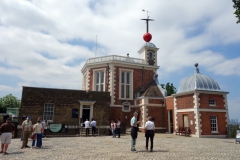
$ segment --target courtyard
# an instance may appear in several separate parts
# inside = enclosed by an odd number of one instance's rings
[[[0,159],[33,159],[50,160],[59,159],[57,160],[66,159],[110,159],[114,160],[119,159],[140,159],[144,160],[149,159],[167,159],[171,160],[178,159],[190,160],[197,159],[220,159],[227,160],[225,159],[233,160],[240,159],[240,144],[235,144],[235,139],[215,138],[197,138],[187,137],[169,134],[155,134],[153,153],[145,150],[145,138],[143,133],[139,133],[136,146],[138,152],[136,153],[130,151],[130,146],[131,138],[129,134],[122,135],[121,138],[112,138],[111,136],[91,137],[65,137],[43,138],[43,146],[41,149],[29,148],[21,149],[21,141],[18,139],[13,139],[8,151],[10,155],[0,155]],[[30,146],[32,141],[29,139],[28,145]]]

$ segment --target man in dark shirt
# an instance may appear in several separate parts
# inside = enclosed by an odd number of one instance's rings
[[[9,144],[11,143],[12,135],[14,132],[14,128],[15,130],[14,124],[11,123],[11,118],[7,118],[6,123],[2,124],[0,128],[0,132],[2,133],[1,138],[1,151],[0,153],[4,153],[2,154],[6,155],[8,154],[7,151]]]

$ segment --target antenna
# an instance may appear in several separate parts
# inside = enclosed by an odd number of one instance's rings
[[[96,37],[96,45],[95,52],[95,56],[96,58],[97,48],[97,34]]]

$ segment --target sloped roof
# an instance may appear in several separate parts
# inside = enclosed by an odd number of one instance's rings
[[[158,85],[156,83],[154,79],[149,85],[147,89],[142,95],[142,96],[147,97],[164,97],[162,93],[159,89]]]
[[[155,74],[154,79],[152,82],[150,82],[146,88],[147,88],[143,94],[142,95],[142,96],[151,97],[161,97],[165,98],[163,97],[167,96],[167,94],[166,90],[162,88],[158,81],[158,76],[159,75]]]

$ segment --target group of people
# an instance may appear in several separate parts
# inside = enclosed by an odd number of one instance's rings
[[[154,122],[153,122],[151,117],[149,116],[147,119],[147,121],[144,128],[146,140],[146,144],[145,148],[148,152],[148,147],[149,137],[151,142],[150,150],[152,153],[153,149],[153,140],[155,133],[154,134],[155,126]],[[133,117],[132,118],[130,122],[131,126],[131,139],[132,137],[131,144],[131,151],[133,152],[137,152],[136,148],[135,150],[136,141],[138,134],[138,129],[139,131],[138,125],[142,122],[138,121],[137,120],[138,114],[139,113],[135,112]]]
[[[111,119],[110,129],[112,133],[112,137],[115,138],[116,138],[116,134],[117,134],[119,139],[120,137],[121,127],[121,123],[120,119],[116,119],[118,120],[115,122],[112,120]]]
[[[35,147],[35,142],[36,144],[36,148],[41,148],[42,144],[42,137],[43,133],[46,139],[47,128],[47,124],[48,125],[46,120],[42,121],[42,119],[40,116],[38,119],[36,123],[36,124],[33,125],[30,116],[27,116],[26,120],[23,121],[22,126],[22,133],[21,137],[23,138],[22,141],[22,145],[21,149],[28,148],[32,148]],[[28,146],[28,140],[30,136],[32,140],[32,145],[30,146],[32,147]]]
[[[36,148],[40,148],[42,145],[42,138],[43,132],[46,138],[47,125],[48,125],[46,120],[42,121],[41,117],[39,117],[36,124],[32,125],[31,118],[29,115],[23,122],[22,125],[22,131],[23,140],[21,149],[26,148],[30,148],[28,145],[28,140],[30,136],[32,140],[32,149],[35,145],[35,141],[36,143]],[[11,142],[12,136],[14,133],[15,128],[13,123],[11,123],[11,118],[7,118],[6,123],[2,124],[0,128],[1,138],[1,149],[0,153],[1,153],[5,155],[9,154],[7,151],[8,147]],[[136,152],[138,151],[135,149],[136,141],[138,134],[138,129],[139,131],[138,125],[142,122],[138,121],[137,122],[138,113],[134,111],[134,115],[132,118],[130,122],[131,128],[131,151]],[[146,144],[145,149],[148,150],[148,147],[149,137],[151,142],[150,150],[152,153],[153,149],[153,140],[155,133],[154,134],[155,126],[155,125],[150,116],[149,116],[146,123],[144,128],[145,130]],[[120,138],[121,126],[120,118],[119,120],[118,118],[116,123],[112,120],[111,119],[110,129],[112,132],[113,137],[116,137],[116,134],[118,134],[118,138]],[[90,135],[89,134],[89,128],[92,127],[92,136],[94,136],[96,129],[97,122],[93,118],[91,122],[86,119],[85,123],[84,121],[86,132],[86,136]]]
[[[91,122],[90,121],[89,122],[87,118],[85,122],[84,122],[86,133],[86,137],[89,136],[89,130],[91,126],[92,130],[92,135],[93,137],[96,133],[96,129],[97,123],[94,118],[93,118]]]

